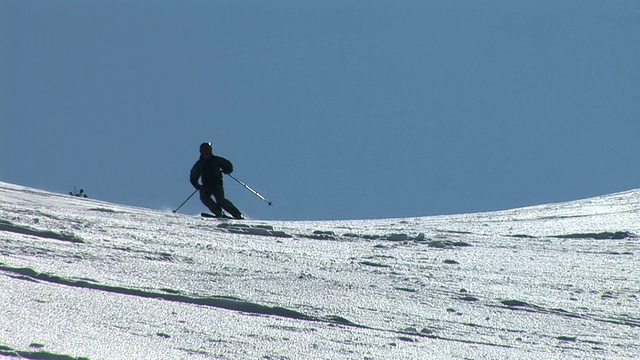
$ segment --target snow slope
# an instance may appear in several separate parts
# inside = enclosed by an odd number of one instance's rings
[[[640,235],[640,189],[583,200],[496,212],[434,217],[329,222],[227,221],[126,206],[52,193],[0,182],[0,356],[42,359],[572,359],[606,359],[640,357]]]

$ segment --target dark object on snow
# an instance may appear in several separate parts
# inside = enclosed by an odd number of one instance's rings
[[[81,190],[77,191],[75,185],[74,188],[73,192],[69,192],[70,195],[78,197],[82,197],[86,198],[88,197],[84,191],[84,189],[79,189]]]

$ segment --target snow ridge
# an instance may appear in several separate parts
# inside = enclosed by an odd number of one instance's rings
[[[201,298],[179,295],[170,290],[164,290],[168,293],[153,292],[137,289],[99,284],[93,281],[79,280],[81,281],[66,279],[59,276],[41,273],[29,268],[14,268],[0,264],[0,271],[3,271],[20,275],[29,279],[49,282],[51,283],[86,289],[92,289],[126,295],[131,295],[146,298],[163,299],[163,300],[216,307],[224,309],[239,311],[250,313],[271,315],[303,320],[318,320],[299,312],[279,307],[271,307],[231,298],[223,297],[215,297]]]
[[[0,231],[6,231],[21,234],[45,238],[78,243],[83,243],[84,241],[79,237],[73,234],[67,234],[59,233],[52,231],[32,229],[32,228],[25,226],[19,226],[14,224],[9,221],[4,220],[0,219]]]

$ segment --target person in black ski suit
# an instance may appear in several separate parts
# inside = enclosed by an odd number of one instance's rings
[[[237,219],[243,219],[243,215],[232,202],[225,198],[223,183],[223,174],[231,174],[233,171],[233,166],[230,161],[222,157],[213,155],[213,150],[210,142],[205,142],[200,145],[200,158],[193,166],[190,172],[190,181],[196,190],[200,190],[200,198],[202,202],[215,216],[219,217],[223,216],[222,208]],[[202,185],[197,182],[201,177]],[[211,196],[215,197],[215,201],[212,200]]]

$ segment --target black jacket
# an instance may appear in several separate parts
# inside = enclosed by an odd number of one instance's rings
[[[228,174],[233,173],[233,166],[230,161],[222,157],[213,155],[207,159],[201,158],[195,163],[190,172],[190,183],[197,189],[201,188],[198,182],[200,176],[202,179],[202,187],[209,188],[214,188],[223,184],[222,179],[223,173]]]

